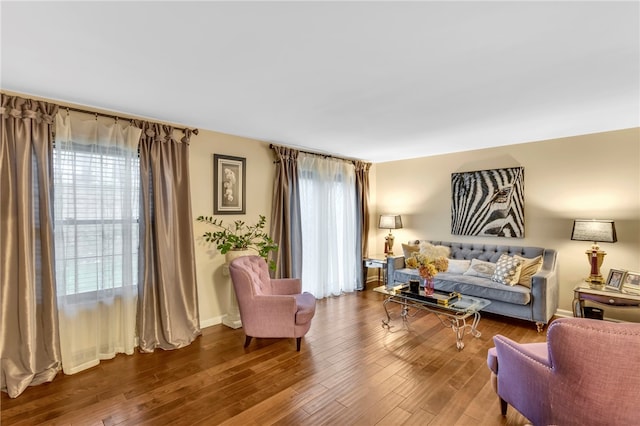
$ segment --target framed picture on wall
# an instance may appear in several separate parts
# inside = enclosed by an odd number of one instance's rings
[[[459,235],[516,238],[524,238],[524,167],[513,167],[508,168],[451,173],[451,235]]]
[[[614,269],[610,269],[608,277],[606,282],[606,286],[608,289],[620,291],[622,287],[625,278],[626,272],[625,270]]]
[[[246,208],[246,184],[245,180],[246,176],[246,160],[245,158],[214,154],[214,214],[245,214]]]
[[[623,281],[623,291],[627,292],[640,295],[640,272],[634,272],[628,271]]]

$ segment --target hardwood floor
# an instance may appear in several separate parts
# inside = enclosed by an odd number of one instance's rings
[[[396,313],[391,331],[381,328],[383,295],[368,290],[335,298],[320,300],[310,332],[303,338],[301,352],[295,352],[295,339],[255,339],[245,350],[243,329],[233,330],[220,325],[203,329],[203,334],[189,347],[172,351],[157,351],[151,354],[120,355],[84,372],[71,376],[59,374],[53,382],[28,388],[20,397],[11,400],[3,391],[0,404],[2,426],[43,424],[62,425],[272,425],[523,425],[528,421],[510,406],[507,417],[501,417],[498,399],[490,385],[486,357],[494,334],[501,334],[522,342],[545,341],[545,333],[537,333],[533,324],[485,314],[480,323],[481,338],[465,335],[465,349],[456,351],[454,332],[443,327],[434,315],[419,311],[411,321],[409,329],[404,328]]]

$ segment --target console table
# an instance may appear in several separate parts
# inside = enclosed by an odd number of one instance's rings
[[[604,305],[626,308],[636,309],[640,309],[640,295],[626,293],[605,289],[600,290],[591,288],[585,283],[574,288],[573,313],[575,317],[580,317],[584,318],[584,313],[585,301],[589,301]]]

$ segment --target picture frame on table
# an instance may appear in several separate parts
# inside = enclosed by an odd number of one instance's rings
[[[623,291],[634,294],[640,295],[640,272],[627,271],[627,272],[624,278],[622,287]]]
[[[623,283],[625,279],[625,276],[627,272],[626,270],[616,269],[611,268],[609,272],[606,283],[606,288],[612,290],[621,291]]]
[[[245,214],[246,210],[246,159],[241,157],[237,157],[218,154],[214,154],[214,214]]]

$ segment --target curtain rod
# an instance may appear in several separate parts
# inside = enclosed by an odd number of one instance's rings
[[[110,114],[99,112],[85,110],[78,108],[62,106],[59,106],[60,109],[64,109],[68,111],[78,112],[92,115],[105,117],[110,118],[116,120],[123,120],[127,121],[138,120],[149,121],[139,118],[134,118],[118,116]],[[175,129],[183,132],[184,134],[187,130],[191,130],[192,134],[198,135],[199,131],[197,128],[193,129],[174,127]]]
[[[355,164],[356,161],[360,161],[362,160],[344,158],[331,155],[308,151],[298,149],[296,148],[288,147],[286,148],[294,149],[300,153],[301,153],[320,156],[326,158],[332,158],[340,160],[349,162],[353,162]],[[279,145],[270,144],[270,149],[274,149],[274,146],[278,146]],[[276,160],[272,162],[275,164],[279,162],[279,160]]]

